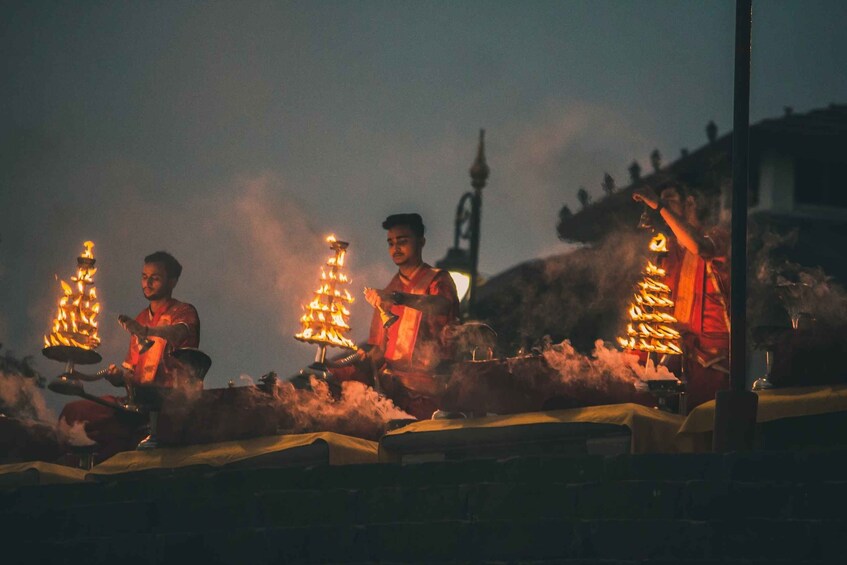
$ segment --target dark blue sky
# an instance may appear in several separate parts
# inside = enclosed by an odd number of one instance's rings
[[[732,127],[733,2],[205,2],[4,2],[0,9],[0,207],[0,342],[20,354],[37,353],[60,289],[52,276],[68,277],[84,239],[94,239],[101,269],[96,278],[105,308],[102,352],[108,361],[122,356],[127,340],[112,320],[120,311],[134,314],[145,306],[138,286],[142,256],[159,248],[171,250],[186,266],[176,296],[197,305],[203,322],[202,346],[214,359],[208,385],[219,386],[242,372],[256,377],[272,369],[286,375],[311,359],[313,348],[293,341],[300,303],[309,299],[324,252],[322,237],[331,232],[351,241],[350,270],[356,296],[364,285],[382,286],[392,273],[379,223],[388,213],[419,210],[429,229],[426,257],[435,262],[451,244],[454,207],[467,185],[479,127],[486,127],[491,178],[484,192],[481,270],[493,274],[529,258],[567,251],[555,236],[556,213],[564,203],[576,208],[575,192],[582,185],[598,196],[604,171],[626,185],[626,167],[636,158],[647,168],[649,152],[658,147],[667,161],[705,142],[704,124],[713,119],[723,133]],[[838,1],[754,2],[752,121],[781,115],[785,105],[799,112],[847,100],[846,3]],[[360,299],[351,321],[355,339],[364,338],[369,316]],[[41,359],[38,366],[49,374],[55,364]]]

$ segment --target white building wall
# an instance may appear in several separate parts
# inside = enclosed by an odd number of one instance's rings
[[[764,149],[760,155],[759,176],[759,204],[752,209],[756,211],[768,211],[780,213],[789,213],[795,210],[794,195],[794,161],[791,156],[769,149]]]

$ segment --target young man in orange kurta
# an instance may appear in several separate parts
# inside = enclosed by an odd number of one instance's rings
[[[382,225],[386,229],[389,254],[399,270],[383,290],[365,289],[366,300],[375,308],[368,343],[373,347],[368,354],[375,369],[375,384],[402,409],[420,419],[429,419],[438,408],[439,388],[435,378],[438,365],[452,356],[443,334],[446,326],[459,323],[459,303],[455,285],[448,272],[431,267],[422,260],[422,250],[425,244],[425,227],[419,214],[396,214],[388,217]],[[397,318],[385,328],[385,322],[391,314]]]
[[[684,369],[689,409],[715,398],[716,392],[729,387],[728,356],[730,327],[727,306],[729,302],[728,260],[729,234],[720,227],[705,228],[700,221],[696,198],[681,185],[674,183],[666,183],[658,187],[658,195],[646,187],[639,189],[633,194],[633,198],[658,211],[675,236],[668,239],[668,255],[664,263],[675,304],[673,313],[683,337]]]
[[[131,335],[129,351],[121,368],[110,364],[106,377],[114,386],[122,386],[127,382],[132,386],[151,386],[174,387],[176,362],[171,355],[174,350],[185,347],[198,347],[200,327],[197,311],[192,305],[172,299],[172,294],[183,268],[176,259],[168,253],[160,251],[145,257],[142,273],[142,292],[150,304],[133,319],[124,315],[119,316],[119,322]],[[120,451],[133,449],[146,434],[146,427],[139,417],[118,415],[114,410],[86,399],[66,404],[60,416],[70,424],[84,421],[86,434],[99,444],[98,460],[102,460]],[[114,396],[106,396],[105,399],[115,402],[122,401]]]

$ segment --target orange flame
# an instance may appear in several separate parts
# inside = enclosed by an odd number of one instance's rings
[[[50,333],[44,336],[44,347],[61,345],[78,347],[86,349],[95,349],[100,343],[97,328],[98,323],[96,319],[100,309],[94,284],[93,277],[97,270],[93,265],[95,260],[93,252],[94,242],[87,241],[83,244],[84,250],[77,260],[78,265],[76,274],[70,278],[72,285],[60,279],[63,296],[60,299]]]
[[[643,281],[639,283],[639,287],[644,291],[654,292],[661,293],[669,293],[671,288],[667,285],[651,277],[646,277]]]
[[[84,241],[83,245],[85,249],[81,257],[87,259],[94,259],[93,251],[94,243],[91,241]]]
[[[649,259],[642,272],[644,276],[636,286],[637,291],[633,296],[633,301],[628,311],[630,322],[626,329],[627,337],[618,337],[618,343],[622,348],[664,354],[681,354],[682,350],[676,342],[681,339],[681,335],[673,326],[678,320],[668,311],[674,307],[674,302],[671,297],[671,287],[661,280],[667,275],[666,270]],[[649,245],[650,251],[660,254],[668,252],[666,235],[658,232]]]
[[[643,273],[649,276],[653,276],[664,277],[666,274],[666,270],[655,265],[652,261],[648,261],[647,265]]]
[[[344,335],[351,328],[346,318],[351,314],[344,304],[353,302],[353,296],[345,289],[339,287],[349,284],[350,280],[341,270],[346,252],[347,243],[338,241],[333,234],[326,239],[334,253],[328,259],[325,264],[328,269],[320,268],[320,286],[315,290],[313,300],[304,307],[306,311],[300,320],[303,329],[293,337],[298,340],[311,343],[356,349],[355,343]]]
[[[649,245],[650,250],[654,252],[664,253],[668,251],[667,244],[667,238],[663,233],[659,232],[654,237],[651,241]]]

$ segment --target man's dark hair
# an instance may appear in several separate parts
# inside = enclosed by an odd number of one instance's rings
[[[669,189],[674,189],[679,195],[681,200],[685,201],[689,195],[694,199],[695,212],[698,218],[701,222],[708,221],[711,215],[718,213],[716,210],[712,210],[713,205],[717,205],[716,201],[708,199],[705,194],[698,189],[687,183],[679,180],[668,179],[660,182],[656,185],[655,190],[657,196],[661,197],[662,192]]]
[[[656,184],[655,189],[656,195],[660,196],[663,191],[670,189],[675,189],[682,199],[684,199],[692,193],[686,183],[671,179],[667,179]]]
[[[180,277],[182,270],[182,265],[170,254],[164,251],[158,251],[149,255],[144,258],[144,263],[159,263],[163,265],[167,274],[170,279],[177,279]]]
[[[417,237],[423,237],[425,232],[425,227],[423,223],[422,218],[418,213],[410,213],[408,214],[396,214],[388,216],[382,224],[383,229],[387,230],[399,226],[407,226],[414,232]]]

